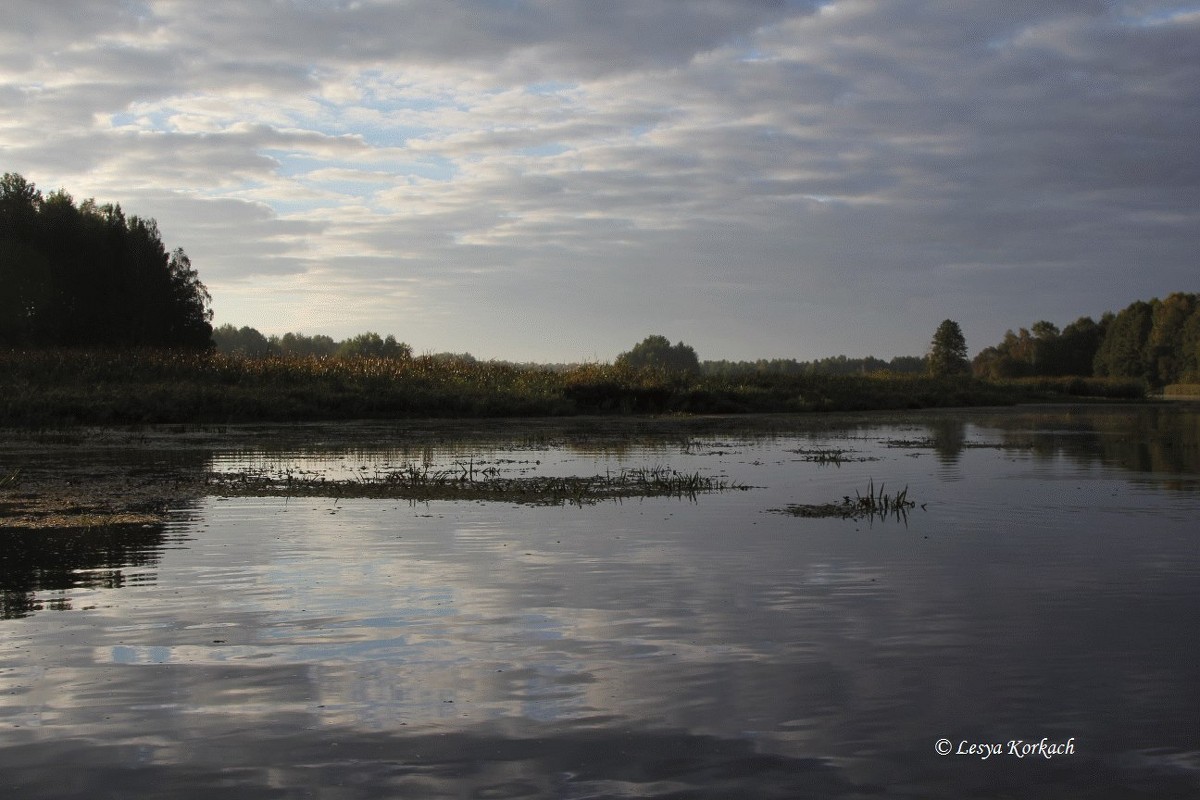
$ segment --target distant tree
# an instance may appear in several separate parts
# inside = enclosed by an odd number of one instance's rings
[[[267,356],[271,350],[269,340],[255,328],[244,326],[239,329],[228,323],[220,326],[213,331],[212,338],[217,351],[224,354],[239,355],[250,358],[261,358]]]
[[[1152,322],[1146,345],[1144,357],[1151,382],[1161,385],[1177,382],[1186,368],[1185,344],[1183,333],[1185,325],[1199,306],[1197,294],[1173,293],[1160,301],[1156,299],[1151,301],[1152,313]]]
[[[1093,374],[1093,365],[1096,353],[1104,336],[1104,326],[1095,322],[1091,317],[1081,317],[1064,328],[1059,339],[1058,364],[1062,370],[1059,374],[1068,375],[1089,376]]]
[[[648,368],[693,374],[698,374],[700,370],[699,360],[694,349],[681,341],[673,346],[666,337],[659,335],[651,335],[635,346],[630,351],[619,354],[616,360],[616,365],[634,369],[643,369]]]
[[[927,367],[926,363],[926,359],[920,356],[898,356],[891,359],[888,365],[888,370],[892,372],[913,374],[925,372]]]
[[[1182,326],[1180,333],[1181,346],[1180,344],[1181,359],[1179,380],[1183,382],[1200,383],[1200,303],[1197,308]]]
[[[967,347],[964,336],[957,322],[947,319],[942,322],[937,329],[932,340],[928,357],[928,367],[930,374],[937,376],[964,374],[970,371],[970,364],[967,358]]]
[[[1099,376],[1151,379],[1152,368],[1146,357],[1146,347],[1153,324],[1153,308],[1150,303],[1136,301],[1116,315],[1109,325],[1097,351],[1094,361],[1094,373]]]
[[[281,337],[271,337],[272,346],[282,355],[295,356],[312,356],[317,357],[332,356],[337,352],[339,345],[331,337],[324,335],[305,336],[304,334],[288,332]]]
[[[371,357],[397,359],[406,359],[411,358],[412,353],[409,345],[397,341],[393,335],[388,335],[385,339],[373,332],[367,332],[345,340],[338,348],[336,355],[343,358],[364,357]]]

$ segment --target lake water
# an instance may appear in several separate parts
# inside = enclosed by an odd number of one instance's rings
[[[1196,406],[1070,407],[765,419],[330,426],[234,429],[198,445],[87,443],[49,451],[45,458],[116,461],[136,470],[272,470],[346,477],[419,464],[445,469],[464,462],[495,475],[592,475],[657,465],[717,477],[753,488],[711,494],[544,507],[503,503],[310,498],[210,498],[182,503],[165,526],[81,533],[4,532],[0,590],[0,793],[11,798],[172,797],[726,798],[1200,797],[1200,415]],[[836,502],[882,484],[916,502],[904,518],[811,519],[772,512],[789,505]]]

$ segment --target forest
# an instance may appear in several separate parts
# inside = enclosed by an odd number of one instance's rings
[[[1171,384],[1200,382],[1200,295],[1180,292],[1147,301],[1136,301],[1117,313],[1107,312],[1097,321],[1085,316],[1061,329],[1049,321],[1040,321],[1015,333],[1009,329],[1000,343],[983,349],[972,362],[973,373],[980,378],[992,380],[1054,376],[1085,376],[1137,379],[1155,388]]]
[[[119,205],[98,205],[91,199],[78,204],[62,189],[45,196],[22,176],[6,172],[0,184],[0,346],[155,347],[206,349],[211,347],[211,298],[182,248],[167,252],[154,220],[124,215]]]

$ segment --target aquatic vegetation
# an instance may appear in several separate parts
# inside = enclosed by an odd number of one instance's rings
[[[703,493],[745,489],[749,487],[697,473],[683,473],[664,466],[625,469],[615,473],[587,476],[536,476],[502,477],[495,468],[475,469],[472,461],[438,469],[422,465],[409,464],[397,469],[343,479],[332,479],[322,474],[290,471],[250,470],[210,474],[206,481],[206,492],[226,496],[312,496],[338,499],[359,498],[385,498],[422,502],[441,500],[507,502],[528,505],[589,505],[600,501],[642,497],[671,497],[690,500]]]
[[[854,450],[835,448],[799,448],[787,451],[802,456],[801,461],[815,463],[822,466],[831,465],[840,467],[844,462],[859,462],[879,460],[875,457],[858,455]]]
[[[773,513],[779,513],[793,516],[811,518],[872,519],[893,519],[907,521],[907,513],[916,506],[916,502],[908,499],[908,487],[893,493],[886,492],[883,482],[876,491],[872,479],[864,495],[855,490],[855,497],[844,496],[840,502],[817,504],[791,504],[781,509],[769,509]]]

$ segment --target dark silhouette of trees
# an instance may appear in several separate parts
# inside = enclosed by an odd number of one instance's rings
[[[297,356],[309,356],[322,357],[335,355],[339,347],[339,343],[335,342],[331,337],[319,334],[311,336],[306,336],[301,333],[288,332],[281,337],[271,336],[268,344],[282,355]]]
[[[0,344],[24,346],[155,346],[205,349],[211,347],[211,298],[183,249],[167,252],[154,220],[125,215],[119,205],[98,205],[90,199],[77,205],[64,190],[44,196],[21,175],[6,173],[0,181]]]
[[[213,331],[213,340],[218,352],[252,358],[262,358],[270,356],[323,357],[355,358],[366,357],[401,359],[412,358],[412,348],[407,344],[396,340],[395,336],[389,334],[386,338],[372,332],[361,333],[340,343],[325,335],[307,336],[301,333],[288,332],[281,336],[274,335],[267,337],[254,328],[246,326],[239,328],[227,323]]]
[[[1153,322],[1153,309],[1150,303],[1136,301],[1116,315],[1110,324],[1093,362],[1094,375],[1105,377],[1125,377],[1149,379],[1152,369],[1146,356],[1146,348]]]
[[[931,342],[928,358],[928,368],[931,375],[940,377],[969,373],[970,364],[967,358],[967,347],[965,338],[958,323],[947,318],[938,327]]]
[[[872,356],[856,357],[840,355],[809,361],[798,361],[794,359],[759,359],[755,361],[704,361],[700,366],[705,375],[728,378],[744,378],[762,375],[858,375],[882,373],[911,374],[924,374],[927,370],[926,358],[922,356],[898,356],[886,361]]]
[[[977,355],[972,365],[976,376],[993,379],[1052,376],[1132,378],[1157,386],[1179,382],[1200,380],[1200,294],[1174,293],[1163,299],[1134,302],[1116,314],[1106,312],[1098,322],[1089,317],[1081,317],[1060,331],[1051,322],[1039,321],[1032,326],[1032,332],[1023,328],[1015,335],[1010,329],[998,345],[986,348]]]
[[[244,326],[240,329],[228,323],[214,329],[212,337],[216,350],[224,354],[239,355],[250,358],[263,358],[271,353],[271,345],[268,339],[260,332],[252,327]]]
[[[397,341],[393,335],[388,335],[385,339],[373,332],[367,332],[348,339],[339,346],[336,355],[340,357],[370,357],[396,359],[410,359],[412,355],[410,345]]]
[[[666,337],[659,335],[651,335],[635,346],[630,351],[619,354],[615,365],[632,369],[658,369],[670,372],[696,374],[700,373],[700,364],[695,350],[681,341],[673,346]]]

